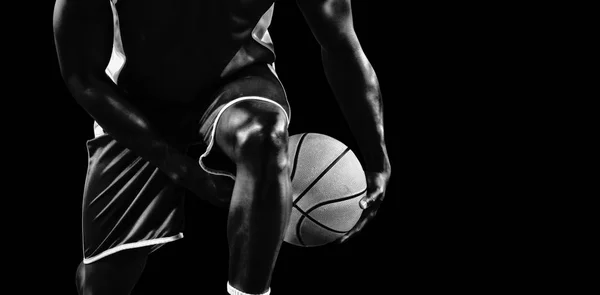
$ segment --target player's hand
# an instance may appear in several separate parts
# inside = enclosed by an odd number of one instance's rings
[[[226,176],[214,175],[209,175],[212,185],[210,188],[210,194],[215,197],[208,201],[219,207],[225,208],[229,208],[235,182],[234,179],[230,178]]]
[[[201,168],[198,162],[185,155],[181,162],[183,173],[176,177],[176,183],[180,184],[202,199],[218,207],[224,208],[228,208],[233,190],[234,179],[223,176],[213,176]]]
[[[343,243],[360,232],[364,228],[367,223],[375,217],[380,206],[384,198],[391,173],[390,169],[382,172],[365,172],[367,183],[367,195],[359,201],[359,206],[364,210],[357,224],[345,235],[338,239],[338,243]]]
[[[194,159],[182,151],[186,151],[188,140],[182,140],[184,132],[167,137],[165,141],[156,143],[156,150],[161,154],[155,158],[162,158],[159,164],[159,169],[166,173],[169,178],[173,180],[176,184],[181,185],[200,198],[218,207],[228,208],[230,203],[233,189],[234,180],[225,176],[214,176],[205,171],[200,165],[197,159]],[[186,128],[186,126],[180,126],[180,130]]]

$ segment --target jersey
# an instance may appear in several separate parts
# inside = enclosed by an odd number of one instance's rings
[[[152,0],[142,3],[138,0],[105,0],[110,2],[113,13],[113,43],[111,56],[105,72],[114,83],[144,99],[154,96],[171,97],[177,101],[177,92],[186,99],[213,88],[222,81],[249,66],[258,63],[267,64],[275,76],[275,52],[273,42],[268,30],[271,24],[275,5],[274,0],[206,0],[184,1],[158,1]],[[167,34],[158,41],[148,40],[144,41],[144,27],[157,26],[170,27],[173,18],[187,19],[190,25],[180,26],[192,29],[183,29],[180,38],[170,38],[173,33]],[[181,11],[181,8],[172,8],[177,2],[187,3],[191,12],[187,15],[167,15],[160,21],[148,19],[164,10]],[[161,46],[170,42],[179,45],[149,58],[145,57],[145,52],[157,44]],[[149,75],[145,65],[155,63],[164,73],[157,75]],[[181,39],[199,39],[203,46],[198,46],[194,41],[186,42]],[[129,20],[123,20],[120,14],[136,14]],[[101,128],[95,121],[94,127],[96,135],[103,132]],[[156,6],[154,13],[152,6]]]

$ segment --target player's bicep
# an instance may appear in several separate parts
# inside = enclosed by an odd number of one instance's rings
[[[96,79],[104,74],[104,70],[110,59],[112,50],[113,32],[113,18],[110,0],[57,0],[54,7],[53,24],[56,50],[62,76],[69,87],[88,83],[90,79]]]
[[[296,0],[298,6],[302,12],[313,34],[321,46],[325,50],[342,48],[346,49],[358,47],[358,40],[353,25],[351,2],[350,0]]]

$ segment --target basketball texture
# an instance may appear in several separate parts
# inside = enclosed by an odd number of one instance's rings
[[[320,246],[334,241],[353,228],[362,213],[359,203],[360,199],[366,195],[366,179],[362,166],[355,154],[344,144],[336,139],[326,135],[317,133],[303,133],[290,136],[289,141],[289,153],[292,166],[291,177],[293,196],[293,206],[284,241],[297,246],[307,247]]]

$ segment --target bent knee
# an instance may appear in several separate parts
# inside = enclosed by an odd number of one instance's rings
[[[250,100],[240,102],[229,108],[223,115],[218,125],[217,142],[235,162],[240,162],[257,161],[277,164],[277,166],[283,166],[287,165],[287,152],[288,139],[287,124],[287,117],[283,110],[275,104],[261,101],[254,101]],[[269,161],[269,158],[277,158],[277,161]]]
[[[241,155],[243,155],[247,153],[254,154],[259,151],[281,152],[287,145],[287,131],[281,128],[277,128],[277,125],[263,122],[259,119],[250,123],[243,127],[236,130],[235,135],[236,148],[238,149]]]
[[[288,134],[286,129],[277,127],[281,124],[266,124],[258,120],[241,128],[235,132],[236,149],[237,161],[243,163],[260,164],[273,166],[279,170],[283,170],[288,165],[287,156]]]

